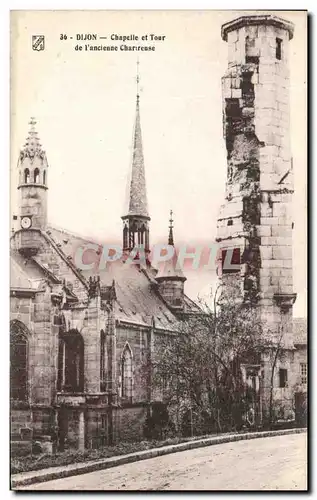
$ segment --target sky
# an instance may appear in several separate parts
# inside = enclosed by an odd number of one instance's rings
[[[48,218],[51,224],[100,241],[121,242],[122,229],[121,220],[124,211],[127,179],[131,163],[132,132],[135,115],[136,93],[136,62],[139,55],[140,69],[140,110],[151,226],[151,244],[167,240],[169,212],[173,208],[176,243],[207,244],[215,240],[217,218],[224,195],[226,175],[226,154],[222,128],[221,78],[227,69],[227,44],[220,37],[221,24],[252,11],[114,11],[21,11],[11,15],[11,214],[18,213],[17,160],[19,151],[25,141],[30,116],[36,116],[39,136],[47,155],[49,165]],[[306,149],[306,13],[284,11],[276,14],[295,23],[294,37],[290,44],[291,141],[293,157],[295,190],[294,201],[294,289],[298,295],[293,311],[296,316],[306,315]],[[76,36],[82,33],[95,33],[99,36],[107,36],[107,40],[86,43],[110,45],[119,43],[110,41],[111,34],[141,36],[145,34],[165,35],[165,40],[154,42],[155,51],[147,52],[76,51]],[[186,291],[194,300],[198,294],[204,296],[216,282],[214,272],[188,271]],[[30,41],[35,33],[45,35],[45,51],[33,51]],[[60,34],[67,35],[67,40],[60,40]]]

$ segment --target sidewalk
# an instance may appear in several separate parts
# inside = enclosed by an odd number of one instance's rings
[[[11,489],[18,489],[19,487],[60,478],[78,475],[92,472],[150,458],[201,447],[242,440],[300,433],[307,432],[307,428],[300,428],[296,429],[290,429],[274,431],[255,432],[243,434],[235,434],[212,437],[189,441],[182,443],[128,454],[94,461],[84,462],[57,467],[52,467],[36,471],[30,471],[12,475],[11,478]]]

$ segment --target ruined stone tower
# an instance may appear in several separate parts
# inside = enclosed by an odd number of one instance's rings
[[[291,211],[293,188],[292,160],[290,146],[289,63],[289,43],[293,36],[293,24],[273,15],[253,15],[239,18],[222,26],[222,39],[228,43],[228,69],[222,80],[223,92],[223,123],[227,154],[227,168],[226,199],[218,217],[217,232],[221,253],[220,276],[225,292],[238,293],[247,304],[255,307],[261,320],[274,339],[283,336],[283,344],[290,352],[293,348],[292,329],[292,309],[296,296],[293,292],[292,265],[292,233],[293,225]]]

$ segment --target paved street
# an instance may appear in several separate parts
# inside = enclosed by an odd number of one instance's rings
[[[248,441],[235,442],[205,447],[129,464],[102,471],[47,482],[22,488],[32,490],[182,490],[303,490],[307,489],[306,462],[306,444],[307,434],[299,434],[256,439]]]

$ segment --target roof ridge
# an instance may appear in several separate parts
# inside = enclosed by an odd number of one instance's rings
[[[84,240],[92,242],[95,242],[96,244],[100,244],[99,240],[98,242],[97,240],[97,236],[95,240],[93,237],[86,236],[69,230],[65,228],[62,228],[56,225],[50,224],[49,224],[47,228],[49,230],[55,230],[60,232],[63,234]]]

